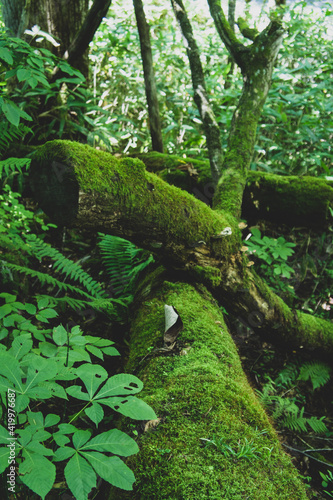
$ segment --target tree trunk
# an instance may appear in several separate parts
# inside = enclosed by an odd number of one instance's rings
[[[307,227],[318,231],[326,229],[331,222],[330,209],[333,205],[333,182],[309,176],[300,177],[296,176],[282,176],[264,172],[248,171],[247,179],[242,204],[242,218],[246,219],[248,223],[252,224],[261,219],[267,220],[279,224]],[[192,158],[184,158],[172,155],[153,153],[134,155],[144,162],[148,171],[157,173],[158,176],[167,182],[189,192],[199,199],[210,205],[213,197],[213,181],[211,177],[209,162]]]
[[[248,267],[248,260],[240,250],[242,244],[237,220],[225,212],[211,210],[208,206],[181,190],[167,184],[152,173],[146,172],[143,163],[138,160],[127,158],[119,161],[109,154],[71,141],[50,141],[35,152],[30,169],[31,184],[37,200],[45,212],[59,225],[75,225],[83,229],[121,235],[142,247],[158,253],[164,262],[195,281],[204,283],[229,312],[259,333],[276,342],[313,349],[320,349],[329,353],[333,353],[333,323],[292,310]]]
[[[208,0],[209,5],[219,36],[242,71],[243,79],[243,92],[233,116],[230,133],[229,133],[227,150],[223,160],[222,172],[213,201],[215,209],[224,209],[238,217],[240,217],[243,194],[245,188],[247,172],[253,155],[257,128],[259,120],[271,83],[271,78],[274,64],[281,44],[284,31],[280,23],[276,21],[271,22],[268,27],[256,36],[251,46],[245,46],[239,42],[225,17],[219,0]]]
[[[148,108],[150,132],[152,141],[153,150],[159,152],[163,152],[163,144],[158,100],[155,80],[149,30],[149,26],[146,20],[142,0],[133,0],[138,30],[139,34],[144,75],[145,83],[145,89]]]
[[[176,17],[183,35],[187,43],[186,50],[189,61],[191,72],[192,83],[194,95],[194,100],[198,108],[202,122],[207,144],[208,153],[210,161],[211,174],[214,184],[216,185],[221,174],[222,160],[222,148],[220,136],[220,130],[209,102],[199,51],[197,44],[194,37],[191,25],[184,6],[182,0],[170,0]]]
[[[34,25],[38,25],[41,29],[53,36],[60,45],[55,48],[49,41],[43,44],[56,55],[61,58],[68,49],[75,38],[76,34],[80,29],[88,11],[89,0],[73,0],[69,2],[66,0],[32,0],[28,1],[20,0],[1,0],[3,8],[4,21],[14,35],[21,38],[25,38],[24,33],[26,29],[31,29]],[[74,59],[70,63],[81,71],[88,78],[88,56],[87,45],[83,51]],[[27,38],[30,42],[31,37]]]
[[[299,475],[292,465],[290,458],[282,449],[274,429],[244,375],[236,348],[229,333],[217,304],[204,287],[180,283],[165,283],[146,297],[135,313],[131,324],[130,353],[126,371],[134,374],[144,381],[145,387],[140,396],[156,411],[159,420],[138,426],[140,452],[126,461],[136,476],[134,491],[128,492],[113,489],[108,500],[160,500],[179,499],[188,500],[248,498],[259,500],[280,499],[306,500],[307,496]],[[164,304],[175,307],[185,327],[177,339],[176,346],[171,350],[163,350]],[[248,443],[253,448],[253,455],[240,459],[240,448]],[[219,449],[215,445],[207,446],[209,440],[214,440]],[[131,428],[124,422],[124,430],[131,432]],[[236,455],[228,454],[227,445]],[[146,291],[146,283],[142,283],[141,289]]]

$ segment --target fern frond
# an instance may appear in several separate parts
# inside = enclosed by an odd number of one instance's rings
[[[82,311],[95,310],[102,311],[110,315],[114,315],[118,317],[118,313],[114,306],[121,307],[126,307],[121,301],[110,299],[98,299],[84,300],[71,297],[67,296],[61,297],[56,297],[48,295],[39,294],[35,297],[38,299],[47,298],[51,307],[56,307],[60,304],[66,304],[72,309],[76,311]]]
[[[53,277],[48,274],[40,272],[30,268],[21,266],[7,262],[8,261],[1,261],[10,269],[15,271],[38,279],[42,286],[47,284],[57,288],[64,292],[69,292],[76,293],[88,299],[92,300],[94,297],[77,287],[60,281]]]
[[[313,386],[313,391],[317,388],[321,387],[327,383],[330,379],[331,375],[331,370],[330,366],[322,362],[312,361],[314,362],[309,362],[305,363],[301,366],[299,375],[298,380],[306,381],[310,379]]]
[[[294,364],[290,364],[286,366],[280,372],[278,376],[275,380],[275,382],[277,386],[290,387],[296,380],[298,372],[297,366]]]
[[[10,157],[10,158],[0,161],[0,177],[1,177],[5,174],[7,178],[11,175],[16,174],[18,171],[21,175],[23,169],[27,170],[30,165],[31,161],[31,159],[27,158],[20,158]]]
[[[326,425],[323,421],[326,417],[320,417],[320,418],[313,416],[309,418],[304,417],[304,408],[300,409],[298,414],[292,414],[288,415],[282,419],[280,421],[283,426],[297,432],[307,432],[309,427],[317,434],[325,433],[328,430]]]
[[[0,123],[0,155],[4,155],[4,152],[8,150],[10,145],[16,140],[22,139],[28,132],[32,132],[30,128],[22,124],[22,123],[17,127],[10,123],[6,120],[2,120]]]
[[[101,253],[103,262],[110,279],[111,284],[114,295],[120,297],[124,297],[131,294],[138,276],[148,265],[154,261],[153,257],[147,252],[138,248],[132,243],[119,237],[99,233],[100,240],[98,243]]]
[[[41,260],[42,258],[47,257],[54,261],[53,268],[56,271],[63,274],[71,279],[80,283],[87,291],[90,295],[96,298],[105,298],[105,294],[100,284],[92,278],[89,274],[84,271],[80,265],[67,258],[59,251],[43,241],[35,235],[26,235],[26,241],[30,246],[29,253]]]

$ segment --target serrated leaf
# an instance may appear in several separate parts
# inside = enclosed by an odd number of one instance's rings
[[[86,458],[100,477],[111,484],[124,490],[131,491],[133,488],[133,484],[135,481],[135,476],[131,470],[120,458],[115,456],[111,457],[108,457],[100,453],[94,452],[83,452],[84,457]]]
[[[92,488],[96,487],[96,475],[93,469],[87,461],[83,457],[76,453],[68,462],[65,468],[65,476],[67,484],[70,489],[76,500],[87,500],[88,495]]]
[[[81,450],[93,450],[101,452],[108,452],[126,457],[134,454],[138,452],[139,448],[136,442],[129,436],[123,432],[116,429],[112,429],[112,430],[102,433],[96,436],[89,441],[83,446],[82,445]]]
[[[56,466],[43,456],[36,453],[30,453],[24,452],[25,460],[19,465],[20,478],[23,483],[28,486],[31,490],[39,495],[44,499],[48,492],[51,490],[55,480],[56,472]]]

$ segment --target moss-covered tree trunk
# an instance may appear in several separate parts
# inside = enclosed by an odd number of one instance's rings
[[[265,172],[249,171],[247,177],[242,203],[242,217],[250,223],[254,223],[260,219],[268,220],[274,223],[320,230],[327,228],[331,221],[330,208],[333,208],[333,182],[309,176],[283,176]],[[213,191],[212,190],[213,182],[210,169],[209,161],[201,160],[151,152],[152,153],[134,155],[143,161],[148,171],[153,172],[168,183],[187,191],[208,205],[212,204]]]
[[[37,150],[32,162],[30,173],[31,184],[37,200],[48,215],[60,225],[73,225],[95,232],[99,230],[106,233],[118,234],[160,255],[166,265],[209,287],[215,296],[229,312],[259,333],[276,342],[333,352],[333,324],[305,313],[293,311],[247,266],[248,262],[241,249],[242,244],[237,220],[227,212],[213,211],[206,205],[187,193],[166,183],[154,174],[146,171],[141,160],[127,158],[119,161],[107,153],[95,150],[87,146],[67,141],[52,141]]]
[[[155,410],[159,420],[146,423],[138,427],[140,452],[127,462],[136,476],[134,491],[126,492],[114,488],[108,500],[130,499],[135,500],[219,500],[223,498],[230,500],[247,498],[258,500],[305,500],[307,496],[299,475],[292,465],[290,458],[282,449],[274,429],[244,375],[237,351],[229,333],[217,304],[205,288],[200,285],[194,287],[188,284],[164,282],[159,288],[151,293],[138,307],[131,324],[130,353],[127,370],[144,380],[145,387],[142,396]],[[177,339],[176,346],[171,351],[163,350],[164,304],[175,307],[183,323],[183,329]],[[211,439],[216,445],[208,444]]]

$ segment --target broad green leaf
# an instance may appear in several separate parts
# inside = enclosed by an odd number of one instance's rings
[[[101,389],[96,396],[96,399],[114,396],[133,394],[137,393],[141,391],[143,387],[143,382],[133,375],[127,374],[119,374],[113,376],[107,380],[105,384]]]
[[[24,451],[25,460],[20,465],[19,469],[21,481],[29,487],[33,491],[39,495],[44,499],[48,492],[51,490],[55,480],[56,472],[56,466],[43,456],[36,453],[29,453]]]
[[[104,399],[99,400],[100,403],[108,406],[125,416],[138,420],[152,420],[157,418],[157,417],[153,409],[146,403],[142,400],[133,396],[129,396],[127,397],[116,397]]]
[[[0,59],[1,59],[10,65],[14,64],[13,63],[13,59],[11,51],[8,48],[4,47],[0,47]]]
[[[59,447],[63,447],[70,442],[70,439],[66,436],[62,434],[58,433],[54,433],[53,436],[53,438],[56,443]]]
[[[92,489],[92,488],[96,487],[96,475],[93,469],[87,461],[83,457],[76,453],[68,462],[65,468],[65,476],[67,484],[76,500],[87,500],[88,495]]]
[[[135,476],[131,470],[120,458],[115,456],[109,457],[97,452],[83,452],[84,457],[88,460],[100,477],[111,484],[121,489],[129,491],[133,489],[133,484],[135,480]]]
[[[21,82],[28,79],[31,75],[31,70],[29,70],[21,68],[17,72],[17,77],[19,82]]]
[[[47,456],[51,456],[55,453],[53,451],[47,448],[38,441],[36,440],[32,440],[26,447],[25,449],[40,455]]]
[[[20,120],[20,115],[19,110],[17,106],[10,102],[4,102],[2,106],[2,110],[7,120],[12,124],[17,127],[18,127]]]
[[[91,436],[91,432],[88,430],[79,430],[73,434],[73,444],[76,450],[80,448],[88,441]]]
[[[107,371],[99,365],[84,364],[76,369],[76,373],[78,376],[84,383],[91,399],[102,382],[107,379],[108,375]]]
[[[0,473],[3,473],[7,468],[8,470],[9,449],[9,448],[6,446],[0,446]],[[6,443],[6,445],[8,444],[8,440]]]
[[[53,333],[53,339],[56,344],[60,346],[62,346],[67,343],[68,338],[68,334],[65,328],[61,325],[57,326],[59,327],[54,328]]]
[[[89,441],[83,446],[81,446],[81,450],[93,450],[101,452],[108,452],[126,457],[134,454],[138,452],[139,448],[137,444],[133,439],[123,432],[116,429],[112,429],[112,430],[102,433],[96,436]]]
[[[0,374],[8,378],[18,389],[22,390],[22,384],[21,377],[22,373],[18,361],[15,357],[10,354],[6,352],[0,352]]]
[[[13,340],[12,345],[8,352],[14,356],[15,358],[19,360],[32,349],[33,342],[30,334],[24,334],[17,337]]]
[[[98,425],[102,420],[104,416],[104,412],[103,409],[99,403],[93,402],[92,405],[85,410],[86,415],[98,426]]]
[[[63,446],[56,450],[53,459],[55,461],[61,461],[66,460],[71,457],[72,457],[75,452],[74,448]],[[55,440],[58,445],[58,439],[55,439]]]
[[[90,401],[89,395],[86,393],[82,392],[82,390],[81,386],[75,386],[77,385],[73,386],[69,386],[66,390],[67,393],[71,396],[84,401]]]

